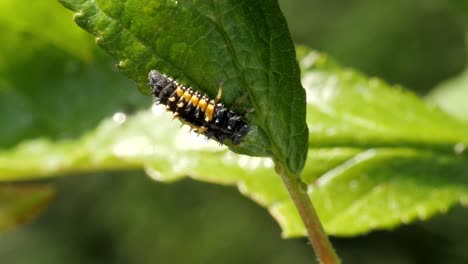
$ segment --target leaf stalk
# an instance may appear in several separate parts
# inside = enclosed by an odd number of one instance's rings
[[[308,238],[317,256],[320,263],[327,264],[339,264],[340,261],[337,255],[324,230],[310,198],[307,193],[306,188],[304,188],[305,184],[301,181],[299,177],[290,172],[286,167],[280,163],[276,163],[275,169],[282,179],[301,217],[307,231]]]

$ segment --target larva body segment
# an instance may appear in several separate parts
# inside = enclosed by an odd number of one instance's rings
[[[160,73],[153,69],[149,74],[149,84],[152,89],[152,93],[157,100],[157,103],[165,105],[167,110],[173,112],[174,116],[181,120],[184,124],[188,124],[197,132],[215,140],[222,144],[226,140],[230,140],[234,145],[238,145],[249,131],[249,125],[242,117],[231,110],[226,108],[222,103],[218,103],[221,93],[215,99],[211,99],[206,95],[180,84],[172,78]]]

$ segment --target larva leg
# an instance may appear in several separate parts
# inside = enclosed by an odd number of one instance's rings
[[[221,98],[222,96],[222,91],[224,86],[224,82],[222,81],[220,81],[219,86],[218,93],[215,99],[214,100],[216,104]]]

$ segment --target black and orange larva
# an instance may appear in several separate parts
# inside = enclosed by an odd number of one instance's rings
[[[172,78],[160,73],[153,69],[149,74],[149,84],[152,89],[152,94],[156,97],[157,103],[165,105],[167,110],[173,112],[174,116],[181,120],[184,124],[190,125],[196,132],[204,135],[208,138],[212,138],[221,143],[228,139],[235,145],[238,145],[249,131],[249,126],[247,122],[242,119],[242,117],[230,109],[227,109],[222,103],[218,103],[222,93],[222,88],[221,86],[215,99],[211,99],[206,95],[180,84]]]

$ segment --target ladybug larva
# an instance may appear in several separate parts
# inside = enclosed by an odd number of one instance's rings
[[[217,102],[221,99],[222,90],[221,86],[215,99],[211,99],[206,95],[191,88],[180,84],[172,78],[160,73],[153,69],[149,74],[149,84],[152,89],[151,92],[155,97],[157,103],[165,105],[167,111],[173,112],[174,116],[179,119],[185,124],[190,125],[197,133],[202,134],[217,141],[222,144],[229,139],[234,145],[238,145],[249,131],[249,126],[247,122],[243,120],[242,116],[237,114],[232,110],[227,108],[221,103]]]

